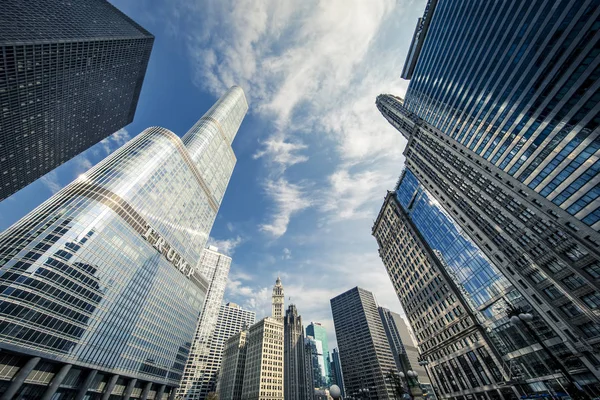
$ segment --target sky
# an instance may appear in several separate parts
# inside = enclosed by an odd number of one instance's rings
[[[403,96],[409,82],[399,78],[418,17],[422,15],[427,0],[347,0],[299,1],[261,0],[151,1],[111,0],[112,3],[156,36],[134,122],[0,203],[0,231],[5,229],[148,126],[163,126],[182,136],[229,86],[236,84],[244,89],[250,109],[232,146],[238,161],[211,233],[211,243],[233,259],[224,301],[230,301],[257,312],[257,319],[271,314],[271,291],[278,274],[284,286],[286,304],[295,303],[305,325],[312,321],[322,323],[327,330],[331,349],[336,343],[329,299],[356,286],[372,291],[380,305],[402,313],[401,307],[378,253],[371,229],[387,191],[392,189],[403,167],[406,141],[381,115],[375,105],[375,97],[382,92]]]

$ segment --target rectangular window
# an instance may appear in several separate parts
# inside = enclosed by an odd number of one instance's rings
[[[542,282],[547,279],[546,275],[539,271],[536,271],[529,275],[529,277],[534,283],[538,283]]]
[[[560,291],[553,285],[550,285],[550,286],[543,290],[543,291],[549,298],[553,300],[558,298],[562,295]]]
[[[574,274],[573,274],[561,280],[569,289],[570,289],[574,290],[583,286],[586,284],[585,280],[584,280],[580,277]]]
[[[581,297],[581,298],[590,308],[595,309],[599,307],[600,307],[600,296],[597,292],[593,292],[593,293]]]
[[[592,277],[592,278],[596,279],[600,278],[600,262],[596,262],[582,269]]]

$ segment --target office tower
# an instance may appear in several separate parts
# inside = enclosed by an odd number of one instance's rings
[[[210,282],[202,313],[197,326],[196,331],[184,372],[177,394],[187,399],[205,399],[210,391],[214,391],[215,377],[219,367],[213,363],[215,355],[212,341],[217,324],[231,263],[231,258],[218,252],[217,247],[209,246],[202,253],[198,270]]]
[[[302,324],[301,316],[299,316],[295,305],[291,304],[286,311],[284,322],[284,396],[286,400],[307,400],[307,395],[305,374],[304,367],[304,330]],[[312,393],[312,384],[309,389]]]
[[[405,323],[399,314],[380,306],[378,310],[398,369],[398,371],[402,371],[406,374],[409,369],[418,373],[418,380],[423,388],[430,392],[432,388],[426,370],[419,364],[420,358],[419,352],[412,339]]]
[[[53,397],[54,391],[79,398],[94,391],[136,393],[140,390],[151,396],[174,391],[181,378],[209,283],[197,268],[224,191],[235,162],[230,145],[248,108],[243,91],[233,86],[187,133],[182,140],[165,128],[149,128],[35,209],[0,235],[0,369],[11,371],[0,380],[3,394]],[[42,385],[34,385],[25,381],[40,374],[54,379]]]
[[[315,366],[312,362],[317,358],[313,356],[316,355],[316,351],[314,341],[312,337],[305,337],[304,342],[304,365],[305,385],[306,389],[307,399],[311,400],[314,396],[315,388],[315,376],[314,374]]]
[[[340,389],[342,397],[346,397],[345,393],[343,375],[343,371],[341,367],[341,364],[339,356],[339,352],[337,348],[334,348],[332,354],[331,367],[332,371],[332,375],[334,382]]]
[[[272,299],[272,317],[281,322],[283,322],[284,318],[284,291],[279,275],[276,280],[276,284],[273,288]]]
[[[403,180],[416,181],[427,192],[426,196],[448,216],[461,234],[507,282],[500,292],[519,294],[516,300],[499,293],[496,298],[494,332],[509,324],[504,311],[511,305],[530,307],[536,324],[547,327],[545,335],[554,338],[550,344],[560,347],[560,364],[587,390],[596,390],[598,379],[596,352],[600,335],[598,280],[600,269],[598,174],[598,97],[596,19],[600,9],[596,2],[582,1],[480,3],[477,7],[460,7],[459,3],[431,2],[424,19],[431,19],[427,30],[421,29],[419,36],[423,41],[414,69],[405,100],[386,94],[378,97],[377,104],[382,113],[409,141],[405,152],[407,170]],[[541,363],[536,360],[547,355],[536,353],[531,368],[522,363],[522,375],[528,379],[544,381],[534,391],[543,391],[558,383],[542,377],[546,371],[556,371],[553,360]],[[504,338],[509,342],[495,345],[505,365],[517,365],[509,338]],[[420,235],[430,236],[431,227],[418,228]],[[564,383],[567,374],[556,374]],[[473,286],[465,285],[466,292],[472,292]],[[411,210],[410,201],[403,208]]]
[[[311,336],[317,343],[317,359],[319,367],[320,384],[316,387],[327,388],[330,384],[330,377],[329,354],[327,334],[325,328],[319,323],[311,322],[306,328],[306,332],[307,336]]]
[[[242,396],[242,400],[279,400],[284,398],[284,340],[284,326],[282,322],[270,317],[266,317],[249,328],[247,340],[246,360]]]
[[[497,398],[545,390],[559,390],[568,384],[549,354],[536,344],[536,340],[519,327],[511,324],[506,313],[510,305],[527,310],[536,316],[530,324],[552,352],[568,365],[573,376],[580,381],[582,386],[594,386],[593,375],[585,363],[593,361],[592,355],[581,354],[579,360],[574,357],[572,344],[561,340],[561,331],[545,321],[557,319],[558,310],[541,307],[541,296],[534,294],[530,297],[524,287],[530,285],[522,280],[514,285],[483,252],[464,230],[460,228],[442,206],[418,181],[408,168],[399,181],[396,191],[388,194],[373,229],[379,245],[379,252],[416,336],[422,357],[430,363],[428,367],[438,395],[451,398],[455,392],[475,394],[485,391],[489,397]]]
[[[2,4],[0,42],[0,201],[132,122],[134,116],[154,39],[152,35],[105,0],[86,0],[74,2],[4,0]]]
[[[203,365],[203,371],[186,370],[182,380],[188,382],[188,389],[183,393],[179,392],[183,399],[202,399],[207,397],[210,392],[216,391],[222,360],[225,343],[229,338],[255,323],[255,312],[242,309],[239,305],[229,302],[221,306],[213,333],[208,342],[208,353],[197,360]],[[194,379],[200,373],[200,380],[194,380]]]
[[[223,356],[222,365],[218,382],[218,388],[217,393],[219,398],[233,400],[241,400],[242,396],[243,380],[245,368],[246,352],[246,343],[247,331],[242,331],[226,340]]]
[[[393,386],[387,374],[398,371],[379,315],[376,302],[372,292],[356,287],[335,297],[330,300],[344,379],[346,395],[355,397],[367,394],[367,398],[386,399],[395,399]]]
[[[324,376],[322,372],[323,369],[321,364],[322,360],[322,343],[318,341],[312,336],[307,335],[305,339],[305,346],[307,346],[310,353],[310,366],[312,370],[311,375],[313,379],[310,386],[316,389],[325,387],[325,381]]]

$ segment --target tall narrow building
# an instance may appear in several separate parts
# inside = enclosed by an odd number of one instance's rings
[[[598,136],[600,91],[597,23],[600,7],[596,1],[481,2],[474,7],[463,7],[463,3],[441,0],[429,2],[403,75],[411,79],[406,96],[380,95],[375,103],[385,118],[409,140],[405,151],[406,169],[394,193],[389,193],[373,233],[379,238],[380,253],[415,331],[423,332],[418,344],[446,380],[444,397],[452,398],[465,390],[451,385],[453,373],[445,373],[444,363],[461,355],[462,349],[435,351],[437,335],[426,336],[447,324],[430,326],[424,288],[427,280],[406,283],[403,277],[414,276],[414,265],[404,266],[401,257],[420,247],[423,258],[417,261],[428,272],[423,260],[429,259],[442,274],[446,270],[472,311],[489,330],[488,347],[492,346],[504,375],[496,384],[515,389],[521,395],[581,386],[592,396],[600,389],[597,354],[600,349],[600,284],[600,204],[598,182],[600,140]],[[522,329],[511,326],[506,312],[512,307],[520,307],[533,315],[532,325],[551,352],[540,351],[536,339]],[[466,277],[463,257],[471,258],[478,253],[470,268],[473,274]],[[467,386],[481,388],[485,381],[478,378]],[[439,236],[441,222],[447,235]],[[456,253],[457,247],[470,251]]]
[[[379,307],[378,310],[398,369],[406,374],[410,370],[417,372],[418,376],[418,380],[422,388],[428,393],[432,393],[432,387],[427,372],[424,367],[419,364],[420,358],[420,354],[411,337],[407,327],[400,315],[386,308]]]
[[[225,344],[217,391],[218,398],[232,400],[241,400],[242,396],[244,372],[245,371],[246,351],[247,350],[246,343],[248,332],[244,330],[233,336],[228,339]]]
[[[214,391],[215,377],[218,366],[213,362],[215,357],[213,342],[214,335],[218,320],[232,258],[218,252],[217,247],[210,246],[203,251],[198,271],[209,280],[209,287],[204,304],[203,311],[199,320],[194,339],[178,391],[178,395],[186,399],[200,400],[206,398],[209,392]]]
[[[282,322],[270,317],[266,317],[249,328],[247,340],[246,360],[242,393],[242,400],[284,400],[284,326]]]
[[[154,39],[152,35],[105,0],[85,0],[73,2],[4,0],[0,17],[0,166],[0,201],[132,122],[140,94]]]
[[[272,318],[273,318],[283,323],[284,317],[284,290],[282,285],[281,280],[278,275],[276,280],[276,284],[273,288],[272,297]]]
[[[291,304],[286,311],[284,322],[284,398],[287,400],[307,400],[307,392],[304,361],[304,330],[302,324],[301,316],[299,316],[295,305]],[[310,394],[312,394],[312,386],[309,386]]]
[[[1,392],[8,398],[25,393],[30,397],[61,395],[83,398],[86,392],[123,393],[143,392],[158,397],[163,393],[172,393],[179,385],[209,284],[199,270],[203,250],[235,163],[231,144],[248,108],[242,88],[232,87],[181,139],[167,129],[155,127],[146,130],[20,220],[0,235],[0,369],[8,372],[0,378]],[[41,386],[26,378],[40,376],[49,376]]]
[[[332,372],[333,382],[335,384],[340,388],[341,396],[344,397],[346,396],[343,375],[343,371],[341,367],[341,363],[338,349],[334,348],[332,352],[331,363],[331,368]]]
[[[306,335],[312,337],[317,343],[317,360],[319,367],[319,375],[315,377],[316,386],[325,389],[330,386],[331,374],[329,362],[329,355],[328,340],[326,331],[322,324],[311,322],[306,328]]]
[[[316,351],[314,341],[311,337],[305,337],[304,342],[304,367],[305,383],[307,398],[309,400],[311,400],[314,396],[316,386],[314,385],[315,379],[314,373],[315,371],[315,365],[313,364],[314,356],[316,355]]]
[[[367,393],[368,398],[374,398],[382,400],[391,400],[395,398],[394,387],[388,374],[398,372],[378,311],[376,302],[372,292],[356,287],[331,299],[331,305],[342,368],[344,372],[345,393],[349,397],[359,398]]]

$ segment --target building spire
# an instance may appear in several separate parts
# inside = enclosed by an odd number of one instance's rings
[[[284,290],[281,281],[280,277],[278,276],[275,284],[273,288],[272,301],[272,317],[281,322],[283,322],[284,318]]]

